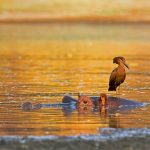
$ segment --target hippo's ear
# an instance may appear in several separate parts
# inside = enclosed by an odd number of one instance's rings
[[[82,95],[80,91],[78,94],[78,98],[80,98]]]
[[[101,99],[101,96],[98,100],[98,102],[100,105],[102,100]]]
[[[31,102],[24,102],[21,107],[23,107],[21,108],[25,111],[29,111],[33,109],[33,106]]]

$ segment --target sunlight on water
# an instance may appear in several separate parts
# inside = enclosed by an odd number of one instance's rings
[[[99,128],[105,128],[109,127],[118,128],[139,128],[150,127],[150,106],[123,112],[117,112],[106,116],[99,112],[85,112],[81,113],[76,110],[68,113],[60,107],[58,108],[43,108],[28,112],[23,111],[20,106],[24,102],[28,101],[34,104],[40,103],[44,104],[61,102],[62,98],[66,93],[70,93],[73,97],[77,98],[77,93],[79,92],[91,95],[99,95],[100,92],[105,92],[112,95],[116,95],[112,91],[110,94],[107,90],[109,77],[110,73],[115,66],[112,62],[113,57],[120,55],[124,56],[131,68],[128,72],[126,81],[121,87],[121,97],[141,102],[150,102],[150,50],[150,25],[105,25],[95,24],[91,25],[81,24],[0,24],[0,114],[0,135],[68,135],[91,134],[95,134],[99,133]]]

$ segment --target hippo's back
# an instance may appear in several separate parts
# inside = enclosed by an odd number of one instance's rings
[[[113,97],[109,96],[108,99],[110,107],[121,107],[119,106],[131,108],[135,107],[139,107],[144,106],[144,103],[140,102],[138,102],[131,100],[121,98],[115,97]]]

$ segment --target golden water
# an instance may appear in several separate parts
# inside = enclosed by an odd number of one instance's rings
[[[78,92],[86,93],[90,95],[99,95],[100,92],[105,92],[111,95],[116,95],[113,92],[109,93],[107,92],[109,76],[112,69],[116,67],[112,62],[112,58],[115,56],[124,56],[130,66],[130,70],[127,70],[127,77],[125,82],[120,89],[121,97],[141,102],[150,102],[150,27],[149,25],[109,24],[56,24],[1,24],[0,27],[0,135],[68,135],[91,134],[95,134],[99,133],[99,128],[107,127],[124,128],[141,128],[150,127],[150,106],[134,109],[123,112],[118,112],[104,116],[97,112],[80,113],[76,110],[71,112],[70,114],[66,114],[62,108],[44,108],[28,112],[23,111],[20,106],[24,102],[30,101],[34,104],[39,103],[55,103],[60,102],[65,93],[70,93],[73,97],[77,97]]]

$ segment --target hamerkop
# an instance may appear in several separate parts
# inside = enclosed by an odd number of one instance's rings
[[[116,91],[117,87],[125,81],[126,76],[125,65],[129,70],[129,66],[128,66],[124,57],[116,57],[113,59],[113,63],[119,64],[118,65],[118,67],[113,70],[110,76],[109,82],[109,86],[108,91]]]

